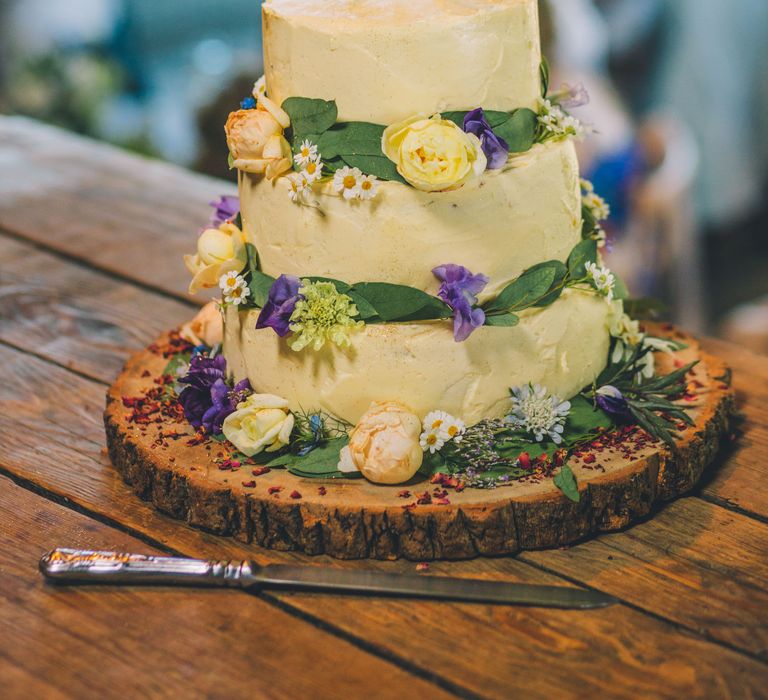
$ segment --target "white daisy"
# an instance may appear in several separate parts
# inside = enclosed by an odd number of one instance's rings
[[[346,166],[336,171],[334,175],[333,184],[334,189],[339,193],[347,200],[355,199],[360,196],[360,187],[363,175],[360,169]]]
[[[512,388],[512,412],[505,419],[516,428],[532,434],[539,443],[547,436],[556,444],[561,444],[564,425],[571,408],[571,403],[548,393],[542,386],[530,385]]]
[[[310,184],[318,180],[322,175],[323,163],[318,157],[310,160],[306,163],[300,173],[305,177],[306,181]]]
[[[288,191],[291,201],[298,203],[305,203],[307,197],[311,191],[311,184],[307,179],[303,173],[294,173],[286,177],[290,187]]]
[[[294,160],[296,164],[302,166],[307,164],[310,162],[318,159],[318,146],[307,139],[305,139],[300,146],[299,152],[294,155]]]
[[[230,271],[220,277],[219,286],[223,293],[226,295],[232,290],[237,288],[246,286],[245,279],[235,271]]]
[[[588,129],[580,120],[568,114],[559,106],[553,104],[549,99],[540,99],[539,106],[538,120],[548,133],[550,138],[564,138],[570,136],[574,137],[581,141],[586,134]]]
[[[604,221],[610,217],[610,207],[604,198],[593,191],[583,194],[582,202],[592,214],[596,221]]]
[[[441,450],[445,443],[442,434],[439,430],[425,430],[420,437],[420,445],[423,451],[428,451],[432,454]]]
[[[596,290],[610,301],[613,299],[614,292],[615,278],[608,268],[603,266],[599,266],[595,263],[587,262],[585,268],[588,274],[589,280]]]
[[[250,289],[245,285],[239,286],[232,289],[225,295],[224,299],[225,303],[237,306],[243,303],[250,294]]]
[[[362,200],[369,200],[374,198],[378,194],[379,184],[378,180],[375,176],[369,175],[363,175],[360,182],[360,187],[359,198]]]

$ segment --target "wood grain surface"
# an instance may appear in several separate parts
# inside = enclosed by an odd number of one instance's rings
[[[733,366],[742,419],[737,440],[727,448],[695,495],[669,504],[645,523],[571,547],[498,559],[432,563],[428,574],[584,586],[617,594],[622,604],[592,613],[279,593],[257,598],[242,592],[48,590],[36,574],[36,558],[52,545],[114,546],[195,556],[236,557],[413,572],[409,562],[345,562],[270,551],[186,527],[137,500],[106,462],[101,414],[105,389],[129,354],[149,342],[159,331],[183,322],[195,309],[183,294],[188,280],[178,255],[192,248],[197,231],[208,215],[206,203],[229,186],[143,160],[24,120],[0,118],[0,473],[0,504],[10,504],[11,516],[3,517],[0,550],[0,618],[3,622],[0,637],[0,683],[4,697],[129,697],[119,686],[92,679],[85,665],[139,689],[142,697],[163,697],[159,676],[173,678],[175,693],[193,697],[357,697],[396,692],[403,697],[574,698],[581,697],[763,698],[768,688],[766,574],[768,531],[768,360],[713,341],[705,346]],[[96,616],[92,629],[67,637],[65,622]],[[179,640],[164,633],[179,619],[185,626]],[[192,618],[209,619],[208,612],[218,614],[211,631]],[[211,690],[213,679],[228,683],[223,694]],[[304,647],[314,639],[322,640],[310,655]],[[346,669],[349,658],[363,670]],[[233,674],[225,677],[223,656]],[[261,606],[256,620],[250,606]],[[62,675],[60,687],[49,680]]]

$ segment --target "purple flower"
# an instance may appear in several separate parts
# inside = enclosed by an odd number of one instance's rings
[[[202,417],[202,424],[209,434],[217,434],[221,433],[224,420],[236,410],[238,404],[246,399],[251,390],[250,381],[246,379],[236,385],[233,390],[224,380],[218,379],[210,389],[211,406]]]
[[[583,83],[578,83],[572,86],[564,83],[562,92],[558,94],[558,102],[563,108],[568,110],[586,105],[590,102],[590,96]]]
[[[204,427],[209,434],[217,434],[221,432],[223,423],[227,416],[236,410],[237,404],[244,400],[251,391],[251,386],[246,378],[233,388],[228,385],[226,378],[226,360],[221,354],[213,358],[198,353],[191,358],[189,371],[179,382],[187,385],[179,395],[179,401],[190,424],[196,428]]]
[[[287,275],[281,275],[273,284],[270,289],[267,300],[258,318],[256,329],[271,328],[281,337],[285,337],[290,331],[290,318],[300,297],[298,291],[301,286],[301,282],[299,278]]]
[[[507,142],[495,134],[486,118],[482,108],[477,108],[466,115],[464,121],[464,131],[476,135],[480,140],[482,149],[488,160],[487,169],[499,169],[507,163],[510,148]]]
[[[226,362],[222,354],[212,358],[205,355],[199,354],[193,356],[190,361],[190,367],[187,375],[179,379],[179,383],[187,385],[178,396],[187,419],[193,427],[198,428],[202,426],[204,417],[213,404],[211,394],[212,388],[217,381],[226,382]]]
[[[447,264],[432,269],[433,274],[442,282],[437,296],[453,309],[454,327],[454,337],[457,342],[461,342],[467,339],[474,330],[482,326],[486,320],[484,310],[472,307],[477,303],[477,296],[489,282],[489,278],[482,274],[473,275],[468,269],[462,266],[453,264]]]
[[[595,398],[598,406],[608,414],[621,419],[631,419],[631,414],[627,401],[618,388],[610,385],[606,385],[597,390]]]
[[[239,202],[239,198],[235,196],[223,195],[216,201],[209,203],[214,209],[209,226],[216,228],[224,223],[232,220],[238,215],[240,207]]]

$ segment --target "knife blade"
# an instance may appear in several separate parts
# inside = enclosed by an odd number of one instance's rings
[[[260,589],[284,589],[381,596],[579,609],[601,608],[616,603],[616,599],[599,591],[561,586],[537,585],[438,576],[401,574],[371,570],[356,570],[277,564],[261,566],[251,561],[212,561],[122,553],[58,548],[44,555],[40,561],[40,571],[47,579],[59,583],[88,583],[214,586]]]

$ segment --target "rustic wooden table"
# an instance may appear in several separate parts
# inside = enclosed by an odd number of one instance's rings
[[[732,364],[743,414],[738,439],[722,454],[696,493],[671,503],[645,523],[565,549],[523,553],[519,557],[432,564],[429,573],[590,587],[618,596],[622,604],[592,612],[366,599],[315,594],[221,592],[168,589],[59,589],[45,584],[36,571],[39,555],[57,545],[208,557],[251,557],[261,562],[307,561],[300,556],[261,550],[200,532],[163,516],[135,497],[107,463],[101,418],[105,391],[129,353],[193,314],[196,305],[186,297],[187,274],[180,260],[209,214],[207,202],[232,187],[21,119],[0,116],[0,686],[4,698],[93,697],[307,697],[516,697],[539,698],[598,697],[768,697],[768,407],[768,360],[714,340],[705,344]],[[414,572],[413,562],[347,562],[319,559],[310,563]]]

